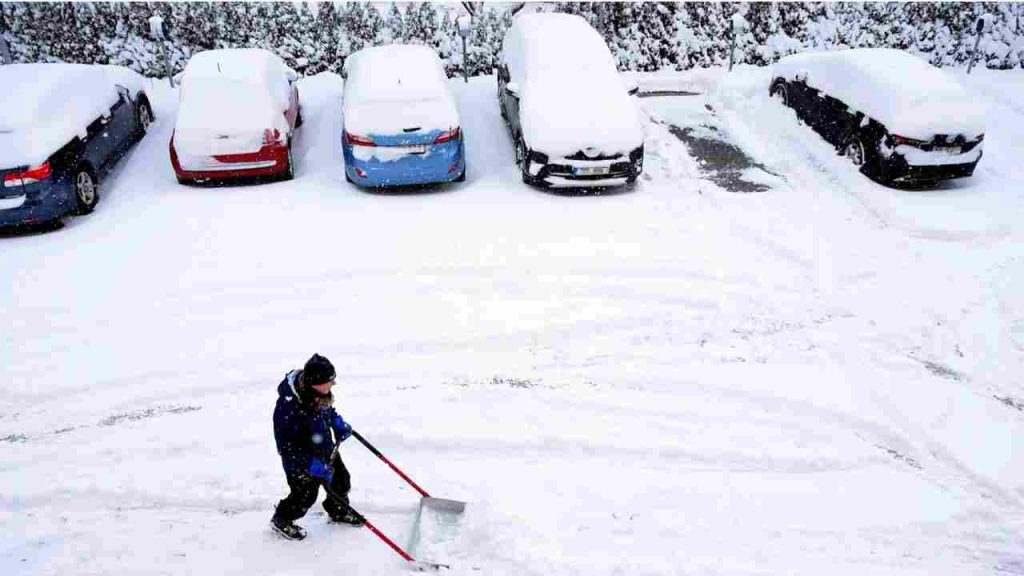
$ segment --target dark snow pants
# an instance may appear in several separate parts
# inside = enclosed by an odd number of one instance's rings
[[[284,521],[292,522],[304,516],[317,499],[322,480],[304,474],[302,475],[287,475],[287,480],[290,490],[289,495],[279,502],[273,518]],[[333,493],[342,499],[339,501],[328,494],[323,503],[324,510],[333,518],[339,516],[348,510],[348,496],[351,486],[350,474],[340,457],[336,456],[333,462],[334,475],[330,486]]]

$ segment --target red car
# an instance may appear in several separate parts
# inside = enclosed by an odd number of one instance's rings
[[[294,177],[295,169],[291,148],[294,132],[302,123],[298,91],[295,85],[297,74],[275,55],[263,49],[226,49],[201,52],[191,58],[183,74],[179,98],[179,110],[170,145],[171,161],[179,183],[232,181],[240,178],[265,177],[288,180]]]

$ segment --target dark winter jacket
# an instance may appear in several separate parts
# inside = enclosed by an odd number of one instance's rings
[[[296,370],[287,374],[278,387],[279,396],[273,415],[275,439],[285,472],[288,476],[307,475],[313,458],[327,463],[331,457],[334,447],[334,440],[332,434],[332,425],[337,415],[333,407],[316,409],[311,401],[300,397],[300,380],[301,370]]]

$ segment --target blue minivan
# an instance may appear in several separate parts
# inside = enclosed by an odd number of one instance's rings
[[[100,180],[130,148],[144,136],[154,118],[151,105],[143,89],[144,78],[123,67],[44,63],[0,65],[0,86],[4,86],[4,106],[0,108],[0,227],[50,222],[72,213],[83,214],[91,212],[100,199]]]
[[[346,180],[362,187],[387,187],[464,181],[466,174],[465,149],[459,115],[441,61],[429,47],[414,45],[389,45],[363,49],[349,56],[344,67],[343,133],[342,140]]]

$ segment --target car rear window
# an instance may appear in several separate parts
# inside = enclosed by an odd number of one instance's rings
[[[347,69],[345,97],[354,103],[416,101],[444,99],[447,93],[446,78],[436,56],[429,49],[419,46],[392,45],[364,50],[354,55]]]

